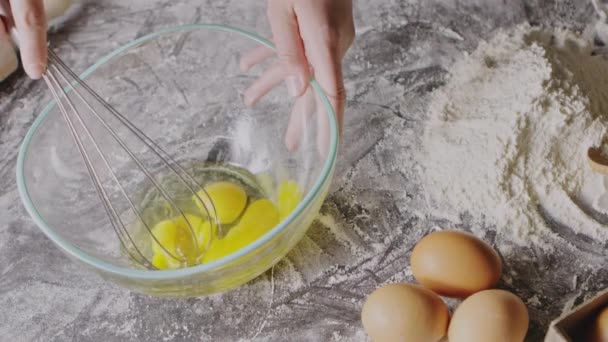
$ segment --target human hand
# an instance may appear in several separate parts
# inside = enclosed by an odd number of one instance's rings
[[[336,113],[339,126],[341,128],[345,102],[345,94],[341,66],[341,62],[354,38],[354,26],[352,12],[352,0],[268,0],[267,14],[272,29],[278,62],[269,68],[245,91],[244,96],[247,105],[254,105],[259,99],[284,80],[292,97],[303,97],[297,100],[295,106],[304,106],[305,98],[314,98],[307,89],[312,74],[327,95]],[[270,57],[276,53],[267,47],[260,47],[245,54],[241,59],[241,70],[246,71]],[[294,147],[294,136],[298,133],[294,126],[299,120],[293,118],[298,108],[294,108],[288,129],[286,138],[288,147]],[[321,140],[329,136],[322,132],[328,132],[327,120],[318,120]]]
[[[42,75],[46,68],[47,62],[46,32],[47,26],[43,2],[42,0],[0,0],[0,44],[4,45],[9,44],[9,32],[14,27],[18,32],[18,37],[22,63],[27,74],[34,79],[39,79]]]

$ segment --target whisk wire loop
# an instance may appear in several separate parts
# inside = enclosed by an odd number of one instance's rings
[[[159,241],[134,203],[111,166],[104,151],[93,135],[68,94],[73,91],[77,99],[81,101],[94,117],[110,134],[113,138],[135,163],[158,192],[183,219],[188,227],[192,240],[195,254],[200,256],[197,234],[194,228],[183,211],[125,142],[102,116],[93,107],[75,86],[79,85],[108,111],[111,115],[117,119],[164,164],[193,195],[195,199],[199,201],[208,218],[215,220],[210,227],[211,231],[205,249],[208,248],[215,229],[220,233],[221,227],[215,207],[208,194],[198,181],[156,143],[100,96],[77,75],[53,52],[49,50],[49,65],[43,77],[52,94],[77,146],[112,226],[122,246],[136,262],[149,269],[157,269],[137,245],[117,211],[101,181],[100,177],[78,132],[72,115],[74,116],[93,145],[95,150],[108,170],[112,180],[118,187],[120,193],[127,201],[129,207],[151,236],[153,240],[168,256],[180,262],[187,262],[185,257],[176,255]],[[67,85],[63,88],[59,79]],[[68,81],[68,77],[72,78],[72,82]],[[206,202],[201,196],[206,197]]]

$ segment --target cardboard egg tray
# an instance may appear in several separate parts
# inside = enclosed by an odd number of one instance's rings
[[[548,331],[545,337],[545,342],[571,342],[584,341],[584,337],[589,325],[599,311],[608,305],[608,289],[605,289],[595,296],[576,307],[572,310],[564,314],[552,322]]]

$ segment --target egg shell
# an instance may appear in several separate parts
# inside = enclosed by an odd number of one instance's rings
[[[439,296],[429,290],[413,284],[388,284],[374,291],[367,299],[362,310],[362,322],[365,330],[374,342],[395,341],[416,341],[435,342],[440,340],[446,334],[449,318],[448,308]]]
[[[608,307],[601,310],[595,319],[594,319],[589,338],[587,340],[590,342],[608,342]]]
[[[461,303],[454,313],[448,331],[448,341],[453,342],[486,342],[490,341],[511,342],[523,342],[528,329],[529,318],[527,309],[522,300],[510,292],[502,290],[486,290],[470,296]]]
[[[0,28],[0,81],[4,80],[18,68],[18,58],[12,43],[5,34],[6,33],[2,32],[3,28]],[[0,25],[4,25],[1,22]]]
[[[43,0],[44,7],[45,11],[45,16],[49,21],[63,15],[72,4],[72,0]]]
[[[488,244],[471,234],[451,230],[432,232],[422,239],[415,247],[411,256],[411,264],[413,275],[420,284],[443,296],[464,298],[474,293],[494,287],[500,278],[502,271],[502,263],[499,256]]]

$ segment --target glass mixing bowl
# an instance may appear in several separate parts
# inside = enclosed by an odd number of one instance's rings
[[[304,98],[295,100],[289,97],[284,87],[275,87],[252,108],[243,105],[242,94],[264,69],[260,67],[249,73],[240,72],[239,59],[243,53],[261,45],[273,48],[272,43],[251,33],[225,26],[200,24],[169,28],[138,39],[104,57],[81,75],[87,84],[157,143],[181,164],[193,161],[226,163],[244,168],[254,177],[264,175],[265,183],[273,185],[287,179],[296,181],[303,192],[302,199],[294,210],[276,226],[254,242],[232,254],[211,262],[174,270],[149,270],[135,264],[123,252],[88,174],[83,161],[55,102],[49,103],[33,124],[22,145],[17,164],[17,181],[22,200],[30,215],[45,234],[69,256],[94,270],[104,278],[133,290],[157,296],[197,296],[223,291],[241,285],[262,273],[280,260],[302,237],[317,214],[329,188],[337,152],[338,132],[334,112],[318,84],[311,80],[308,93],[314,100],[294,106]],[[130,181],[135,167],[130,159],[117,157],[112,162],[119,179]],[[290,120],[298,123],[296,148],[286,148],[285,133]],[[127,186],[130,192],[138,189]]]

